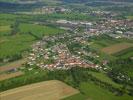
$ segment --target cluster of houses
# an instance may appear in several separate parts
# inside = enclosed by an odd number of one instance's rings
[[[115,16],[118,16],[119,14],[114,12],[108,11],[107,11],[96,10],[92,11],[88,14],[94,16],[99,16],[107,18],[111,18]]]
[[[61,24],[76,25],[81,25],[92,26],[92,22],[84,21],[74,21],[62,20],[57,20],[56,23]]]
[[[90,34],[94,35],[93,34],[97,35],[101,34],[105,34],[105,33],[110,36],[114,38],[119,38],[124,37],[129,38],[133,38],[133,33],[132,29],[133,31],[132,25],[133,27],[133,22],[130,20],[116,20],[108,19],[108,18],[97,22],[81,21],[74,21],[62,20],[58,20],[55,22],[59,27],[60,25],[62,29],[70,30],[74,31],[80,27],[84,28],[83,29],[83,32],[90,35]]]
[[[90,67],[88,68],[98,68],[99,66],[95,64],[90,61],[86,61],[86,60],[80,58],[80,56],[78,56],[71,54],[66,44],[62,43],[58,43],[55,45],[48,48],[47,48],[44,46],[48,43],[46,41],[50,40],[51,42],[51,36],[48,40],[48,36],[47,38],[44,42],[45,37],[42,41],[38,42],[37,43],[33,45],[33,49],[31,53],[30,53],[28,57],[28,61],[27,64],[29,64],[31,66],[35,65],[43,69],[47,69],[51,70],[56,69],[66,69],[66,70],[77,66],[86,68]]]
[[[133,24],[133,21],[129,20],[119,20],[105,19],[107,20],[103,20],[98,22],[92,23],[94,24],[90,27],[86,27],[85,32],[86,33],[87,33],[91,34],[89,33],[98,34],[96,35],[101,34],[106,34],[112,37],[117,39],[118,38],[123,38],[121,37],[129,38],[133,38],[133,26],[132,28]]]
[[[92,22],[86,21],[74,21],[66,20],[60,19],[62,20],[58,20],[55,22],[58,26],[63,27],[66,29],[72,30],[76,30],[75,29],[82,26],[83,27],[90,27],[94,24]]]

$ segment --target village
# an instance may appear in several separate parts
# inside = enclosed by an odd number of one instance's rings
[[[103,20],[99,22],[89,21],[75,21],[63,20],[63,19],[55,21],[54,24],[55,24],[61,28],[63,29],[70,30],[70,33],[63,33],[59,35],[53,36],[44,36],[43,39],[32,46],[33,48],[31,52],[28,57],[28,61],[27,64],[31,66],[35,65],[43,69],[47,69],[51,70],[56,69],[70,69],[70,68],[78,66],[86,68],[91,67],[91,68],[102,69],[101,65],[97,64],[92,61],[87,61],[81,57],[82,54],[93,58],[97,58],[100,56],[96,53],[93,53],[93,51],[86,52],[86,51],[82,49],[86,47],[84,46],[79,48],[81,49],[77,51],[75,49],[75,53],[74,55],[69,47],[69,45],[70,45],[74,43],[79,43],[85,45],[87,44],[89,47],[89,43],[87,42],[89,38],[94,36],[99,37],[103,34],[109,35],[108,36],[116,39],[123,38],[133,38],[133,34],[132,29],[133,22],[130,20],[115,20],[106,18],[108,19],[104,20]],[[103,61],[103,65],[106,65],[106,62],[108,61]],[[79,31],[79,28],[82,27],[82,31]],[[104,68],[105,71],[108,68]]]
[[[89,67],[92,68],[98,68],[99,66],[99,65],[92,63],[94,62],[89,61],[89,62],[80,58],[80,56],[78,56],[71,54],[69,50],[65,44],[59,43],[49,48],[44,49],[43,47],[45,46],[44,40],[43,42],[37,42],[33,47],[32,53],[30,53],[28,58],[28,62],[27,64],[31,65],[29,66],[35,65],[43,69],[47,69],[51,70],[56,69],[65,69],[63,70],[72,69],[70,68],[78,66],[80,67],[89,68]]]
[[[83,27],[83,31],[84,33],[93,34],[98,34],[96,35],[100,34],[105,33],[110,36],[114,38],[123,38],[121,37],[129,38],[133,38],[133,34],[132,30],[133,22],[130,20],[115,20],[108,18],[105,19],[99,22],[94,22],[86,21],[82,22],[84,21],[76,21],[60,20],[56,21],[57,25],[59,25],[62,29],[71,30],[75,30],[79,27]]]

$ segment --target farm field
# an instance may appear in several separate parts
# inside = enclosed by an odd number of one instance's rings
[[[32,36],[27,34],[18,34],[16,35],[10,36],[0,37],[0,38],[2,42],[0,44],[0,53],[1,51],[0,55],[0,59],[7,58],[8,57],[9,58],[15,55],[21,55],[19,54],[26,50],[30,48],[30,44],[31,46],[35,40],[36,39]]]
[[[93,37],[88,40],[88,43],[90,47],[91,48],[97,51],[97,53],[99,56],[97,59],[100,61],[102,61],[106,59],[109,60],[114,60],[117,58],[115,56],[107,54],[103,52],[101,52],[101,48],[102,49],[111,45],[114,45],[121,42],[121,40],[119,40],[112,38],[107,35],[101,35],[97,37]]]
[[[4,22],[3,21],[6,23],[4,24],[2,23],[0,23],[0,25],[5,25],[5,24],[9,23],[13,23],[11,22],[14,21],[17,19],[21,21],[27,22],[38,21],[42,21],[42,22],[46,20],[57,20],[61,19],[72,20],[85,20],[83,21],[90,20],[98,20],[99,18],[95,16],[88,16],[83,14],[75,13],[70,13],[64,14],[58,13],[60,14],[54,13],[53,14],[39,15],[33,15],[35,16],[31,15],[17,14],[0,14],[0,21]],[[10,21],[8,22],[5,21]]]
[[[115,87],[118,88],[122,87],[122,85],[118,84],[111,80],[113,79],[109,78],[106,74],[97,72],[90,72],[88,73],[100,80],[109,84],[110,84]]]
[[[132,39],[129,39],[129,40],[125,38],[116,39],[111,37],[107,35],[102,35],[98,37],[93,37],[90,39],[88,41],[89,46],[95,50],[96,50],[99,56],[99,58],[96,58],[100,61],[102,61],[106,59],[111,61],[121,58],[125,58],[125,59],[133,56],[132,47],[133,49],[132,41],[133,43]],[[106,48],[108,49],[109,47],[109,54],[106,50]],[[116,49],[118,48],[117,52],[114,47],[115,45]],[[119,47],[121,46],[123,47],[124,45],[124,48]],[[111,51],[113,54],[110,54]]]
[[[107,35],[101,35],[97,37],[92,37],[91,40],[90,38],[88,42],[89,42],[91,47],[98,49],[98,50],[104,48],[104,47],[108,47],[108,46],[117,44],[122,43],[132,43],[133,42],[130,38],[129,40],[125,38],[116,39],[111,37]]]
[[[47,100],[57,100],[73,95],[79,93],[79,91],[71,87],[60,81],[54,80],[50,80],[52,81],[47,81],[39,83],[29,85],[13,89],[0,93],[1,97],[1,100],[19,100],[17,99],[21,100],[19,99],[24,100],[44,100],[44,97]]]
[[[0,26],[0,27],[4,26],[8,26],[14,23],[12,22],[14,21],[4,20],[0,19],[0,23],[1,21]],[[0,16],[1,18],[1,13]]]
[[[22,59],[22,60],[15,61],[5,65],[1,66],[0,67],[0,73],[11,70],[12,69],[21,67],[23,63],[24,64],[26,61],[26,59]]]
[[[17,70],[19,68],[26,62],[26,59],[22,59],[22,60],[15,61],[2,66],[0,66],[0,81],[1,81],[12,78],[19,76],[24,75],[24,72],[18,71]],[[16,69],[16,71],[15,71],[14,72],[10,70],[15,70]]]
[[[20,32],[17,32],[19,33],[14,35],[10,35],[9,36],[8,32],[0,33],[0,35],[4,34],[6,36],[0,36],[0,59],[2,59],[9,58],[9,59],[14,57],[15,56],[20,57],[24,51],[26,51],[30,49],[31,45],[35,42],[36,42],[36,39],[40,39],[45,35],[51,35],[59,33],[63,33],[65,31],[57,28],[56,28],[45,26],[36,25],[32,24],[20,24],[19,29],[20,27]],[[31,34],[29,34],[27,33],[31,32]],[[6,35],[7,33],[8,35]]]
[[[128,19],[133,20],[133,16],[127,16]]]
[[[10,26],[0,26],[0,32],[7,31],[11,30]]]
[[[54,35],[58,33],[62,33],[65,31],[57,28],[56,28],[45,26],[38,25],[32,24],[20,24],[19,28],[21,33],[26,33],[31,32],[32,33],[38,37],[40,37],[40,38],[45,35]]]
[[[11,31],[10,25],[5,25],[7,26],[0,26],[0,36],[7,35],[9,35]]]
[[[74,95],[64,99],[62,100],[132,100],[133,98],[133,97],[131,97],[127,95],[120,96],[116,96],[112,93],[108,91],[107,90],[100,87],[92,83],[81,83],[80,86],[80,90],[81,90],[83,94],[80,94]]]
[[[122,58],[126,58],[131,57],[133,56],[133,52],[131,51],[133,51],[133,47],[132,47],[130,48],[129,48],[120,52],[114,54],[114,56]]]
[[[94,84],[90,83],[82,83],[80,86],[80,87],[85,94],[94,100],[125,100],[129,99],[127,100],[132,100],[133,98],[129,96],[125,95],[120,97],[116,96],[112,93]]]
[[[19,71],[17,72],[16,72],[8,74],[4,73],[6,74],[0,74],[0,81],[1,81],[12,78],[19,76],[24,75],[24,73],[20,71]]]
[[[119,41],[110,37],[106,35],[102,35],[98,37],[94,37],[89,40],[89,44],[90,43],[92,44],[90,46],[94,48],[98,49],[98,50],[103,48],[114,44],[119,43]]]
[[[133,47],[133,45],[129,43],[120,43],[118,44],[112,45],[108,47],[103,48],[102,51],[108,54],[114,54],[126,49],[131,48],[129,47]]]

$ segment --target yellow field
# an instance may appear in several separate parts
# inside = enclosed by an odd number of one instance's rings
[[[5,80],[7,79],[16,77],[24,74],[23,72],[19,71],[20,72],[16,72],[9,74],[0,74],[0,81]]]
[[[17,88],[13,89],[0,93],[1,97],[1,100],[59,100],[72,95],[79,93],[79,91],[71,87],[60,81],[54,80],[50,80],[52,81],[47,81],[33,84]]]
[[[116,44],[108,47],[103,48],[102,51],[108,54],[113,54],[121,51],[127,49],[131,47],[133,47],[133,44],[127,43],[118,43],[120,44]]]
[[[11,30],[10,26],[0,26],[0,32],[6,31],[10,31]]]

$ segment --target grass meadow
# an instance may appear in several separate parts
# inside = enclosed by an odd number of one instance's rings
[[[94,84],[90,82],[89,83],[85,82],[86,83],[81,83],[80,86],[79,90],[83,92],[82,93],[74,95],[64,99],[62,100],[132,100],[133,98],[133,97],[126,95],[120,96],[116,96],[112,93],[105,89],[100,87],[99,86]]]

